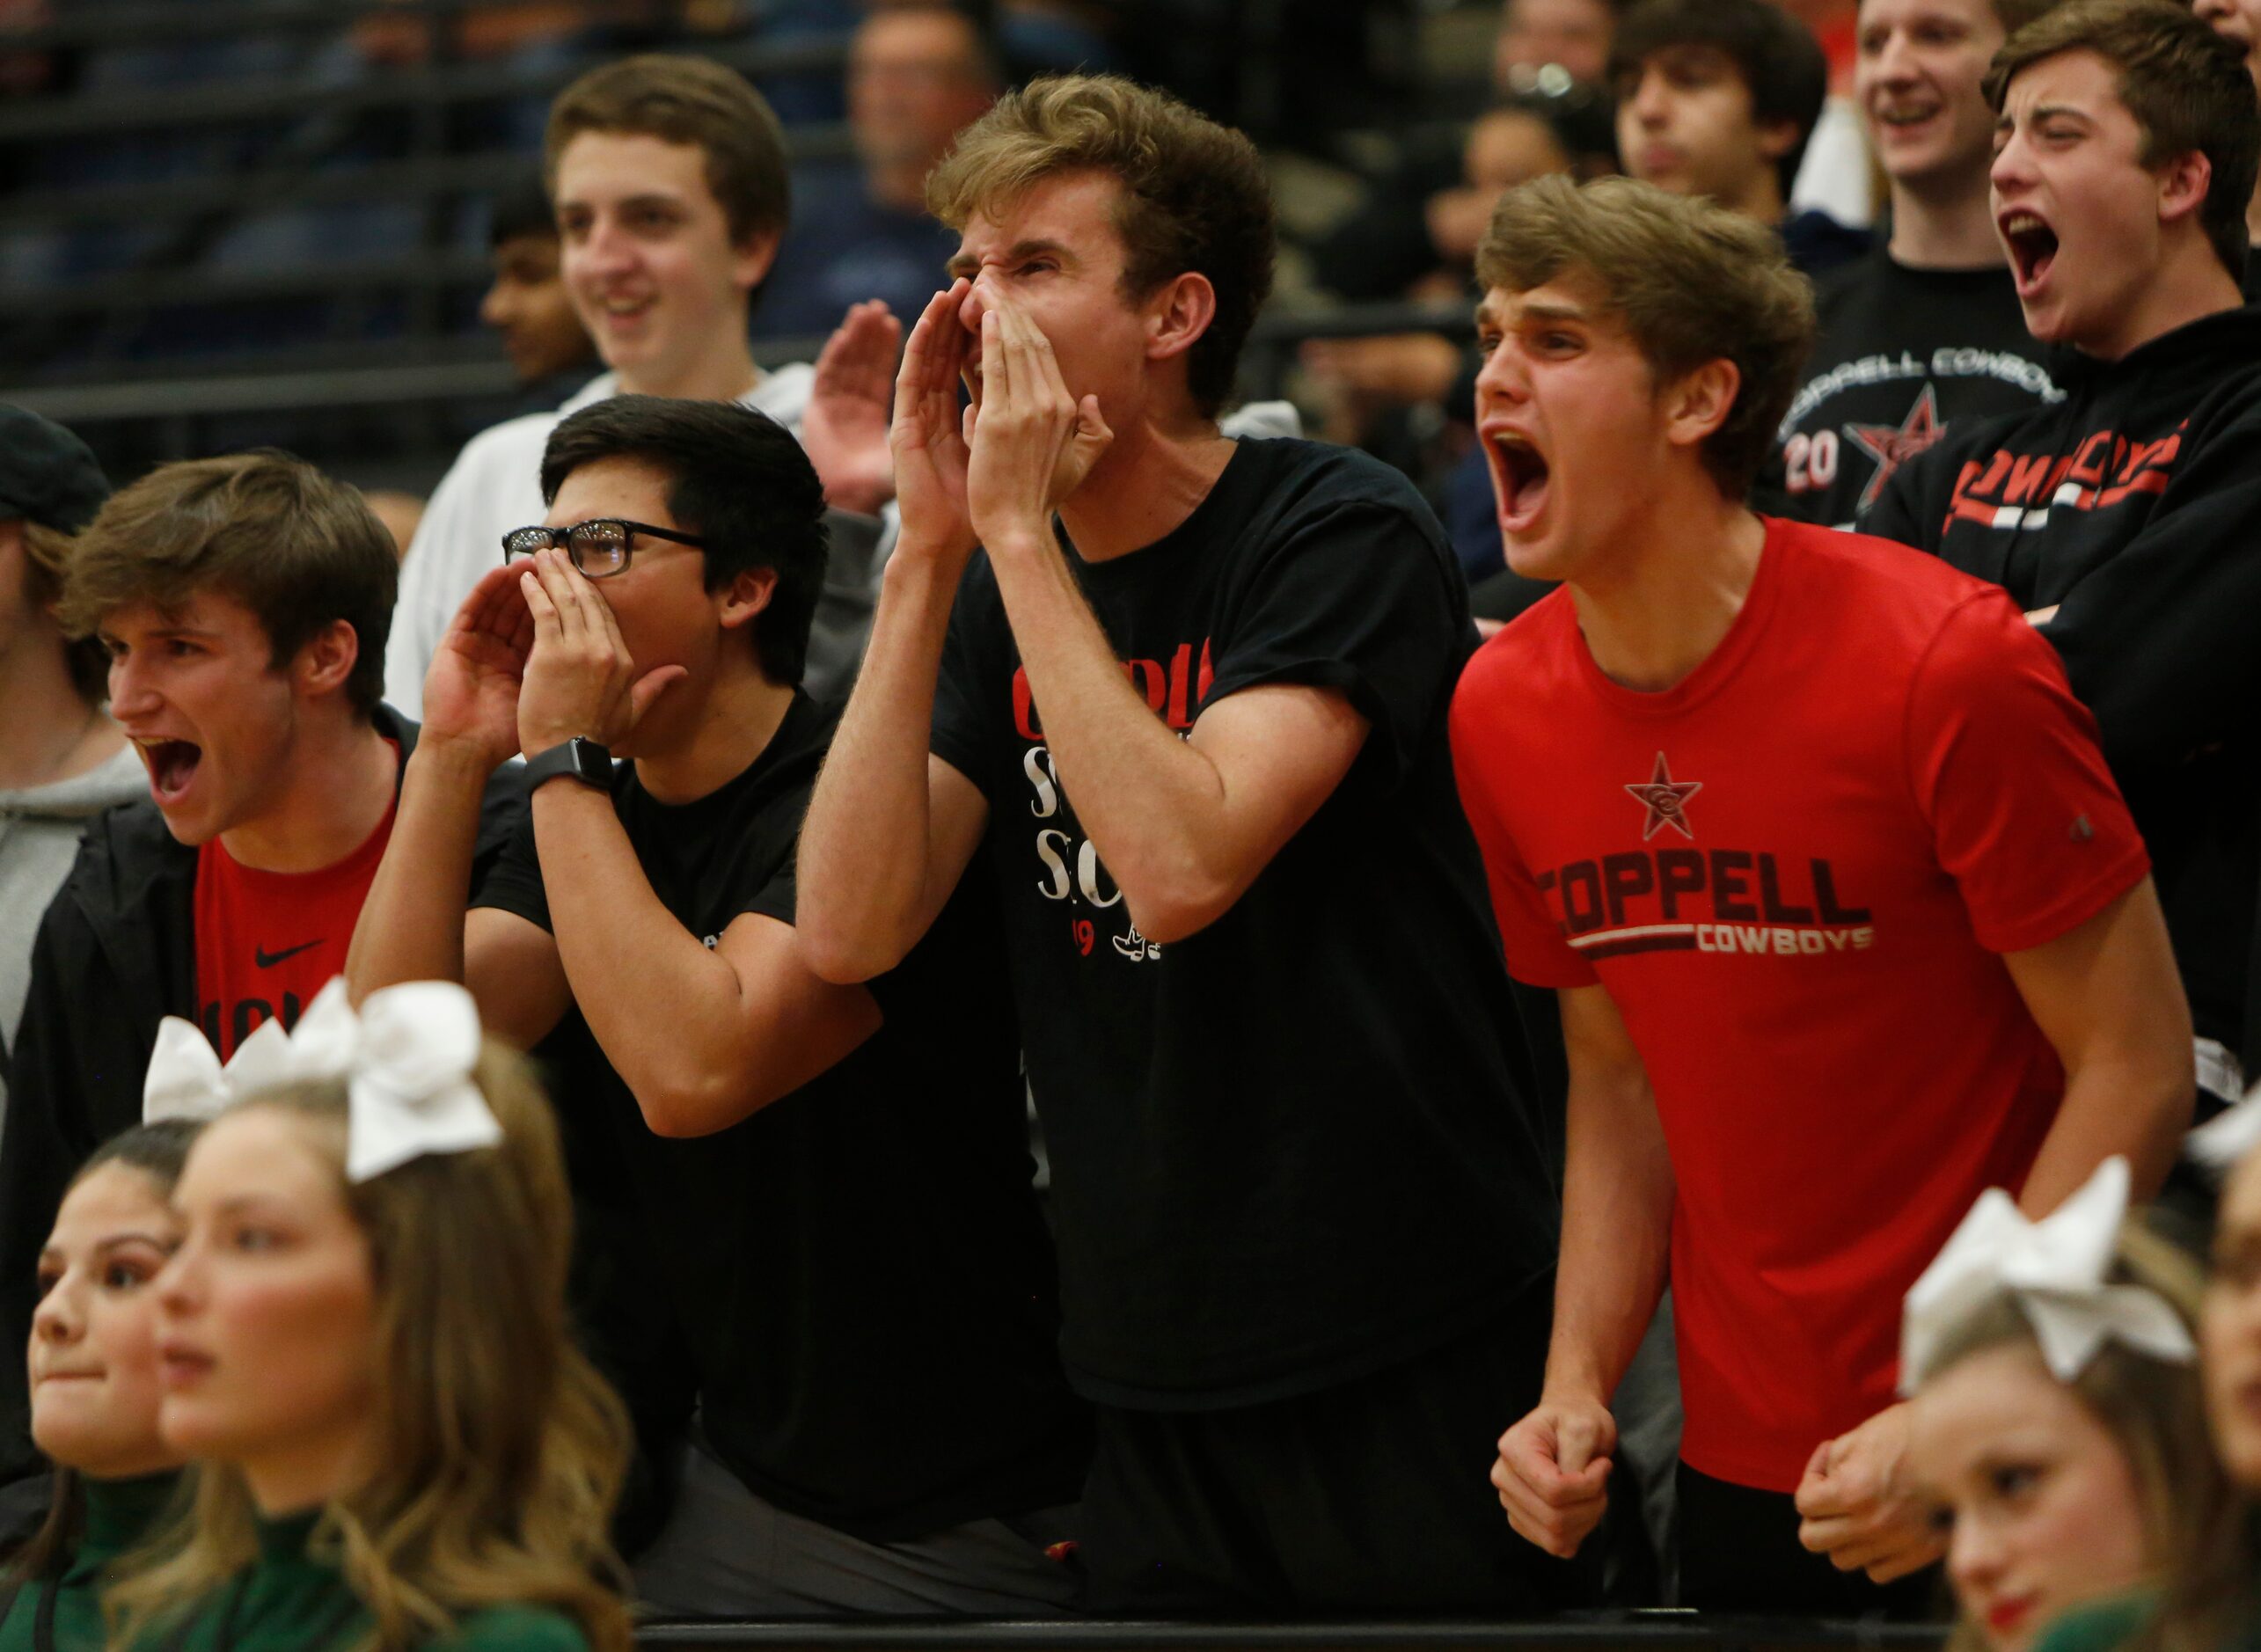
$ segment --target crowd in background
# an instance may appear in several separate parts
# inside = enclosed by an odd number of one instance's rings
[[[607,59],[494,128],[539,144],[539,168],[465,225],[494,258],[482,304],[525,394],[421,495],[370,493],[272,449],[177,462],[119,482],[55,422],[0,413],[0,1324],[29,1342],[0,1414],[1,1647],[626,1646],[632,1617],[1530,1615],[1634,1604],[1944,1623],[1971,1648],[2231,1647],[2261,1639],[2261,1271],[2258,698],[2260,413],[2261,15],[2250,0],[1506,0],[1482,107],[1399,133],[1357,199],[1308,213],[1286,156],[1360,95],[1324,7],[1304,16],[1261,147],[1227,119],[1246,87],[1192,49],[1233,21],[1192,4],[1174,33],[1098,7],[530,5],[365,18],[301,66],[314,79],[429,57]],[[1238,393],[1259,314],[1312,293],[1404,303],[1432,328],[1306,342],[1280,401]],[[214,257],[352,256],[419,233],[378,216],[293,208]],[[845,78],[754,81],[686,46],[845,40]],[[150,251],[57,230],[7,253],[71,280]],[[182,69],[109,48],[9,63],[25,84]],[[853,158],[794,165],[790,123],[838,114]],[[205,157],[90,151],[50,163],[94,179]]]

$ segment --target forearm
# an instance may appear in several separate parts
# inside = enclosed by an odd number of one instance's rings
[[[1049,530],[990,553],[1058,778],[1142,934],[1159,942],[1180,939],[1210,921],[1238,890],[1227,849],[1232,841],[1224,779],[1209,757],[1172,731],[1134,688],[1067,567],[1065,552]]]
[[[923,556],[898,557],[886,569],[866,658],[814,792],[801,835],[797,868],[800,935],[812,968],[827,979],[859,983],[895,966],[924,931],[926,917],[930,804],[926,757],[940,660],[955,588],[945,571]]]
[[[380,987],[415,980],[464,980],[464,930],[482,800],[492,770],[482,754],[428,742],[413,753],[406,766],[391,834],[354,932],[346,969],[349,994],[356,1002]]]
[[[683,926],[655,895],[607,794],[575,782],[554,781],[537,789],[532,802],[535,835],[553,938],[574,1002],[612,1066],[647,1113],[672,1117],[706,1106],[714,1093],[750,1081],[739,981],[729,964]]]
[[[2108,1052],[2086,1057],[2070,1075],[2056,1120],[2045,1138],[2018,1198],[2021,1209],[2031,1218],[2045,1217],[2086,1182],[2104,1159],[2117,1154],[2129,1160],[2133,1197],[2140,1202],[2154,1195],[2164,1181],[2192,1120],[2195,1085],[2188,1037],[2180,1040],[2179,1062],[2168,1064],[2141,1050]]]
[[[1609,1094],[1599,1083],[1573,1076],[1570,1099],[1563,1224],[1545,1390],[1550,1399],[1588,1398],[1606,1404],[1644,1336],[1666,1282],[1674,1186],[1660,1126],[1645,1085]]]

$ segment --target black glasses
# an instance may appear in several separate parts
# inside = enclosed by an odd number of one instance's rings
[[[501,538],[505,563],[554,546],[567,551],[574,567],[589,579],[601,579],[625,572],[631,559],[633,537],[640,534],[703,549],[708,545],[704,538],[648,524],[620,519],[596,519],[564,527],[530,526],[509,530]]]

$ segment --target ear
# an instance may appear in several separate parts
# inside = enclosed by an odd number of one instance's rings
[[[731,273],[733,283],[743,293],[750,293],[765,281],[774,262],[781,240],[781,232],[775,230],[761,230],[750,234],[734,246]]]
[[[778,571],[771,567],[743,570],[735,575],[728,585],[710,594],[716,604],[716,618],[726,632],[748,625],[769,606],[774,596],[779,579]]]
[[[2202,151],[2193,150],[2171,157],[2155,169],[2158,184],[2160,217],[2162,223],[2174,223],[2199,214],[2209,194],[2212,179],[2211,161]]]
[[[1740,371],[1731,360],[1722,358],[1705,363],[1662,389],[1659,402],[1665,414],[1665,433],[1669,444],[1694,449],[1719,430],[1733,409],[1741,384]]]
[[[1162,361],[1182,355],[1204,334],[1214,319],[1217,309],[1216,292],[1206,276],[1189,271],[1163,284],[1145,303],[1147,336],[1146,356],[1149,361]]]
[[[302,698],[313,698],[341,691],[360,656],[358,636],[351,623],[341,618],[332,622],[303,644],[289,667],[294,689]]]

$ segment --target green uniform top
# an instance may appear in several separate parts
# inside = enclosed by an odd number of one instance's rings
[[[2111,1652],[2132,1640],[2147,1624],[2160,1604],[2157,1591],[2146,1587],[2091,1602],[2065,1612],[2048,1625],[2032,1652]]]
[[[143,1635],[135,1652],[345,1652],[364,1641],[373,1620],[334,1564],[307,1553],[308,1541],[321,1515],[319,1510],[258,1523],[260,1557],[254,1565],[214,1591],[184,1622],[178,1619]],[[563,1612],[545,1607],[504,1606],[483,1609],[464,1616],[451,1634],[427,1644],[432,1652],[588,1652],[588,1642],[577,1624]]]
[[[76,1551],[58,1580],[30,1580],[17,1592],[0,1624],[0,1652],[99,1652],[104,1642],[99,1576],[106,1565],[150,1533],[167,1507],[182,1476],[177,1471],[129,1480],[101,1480],[81,1476],[85,1511],[84,1531]]]

